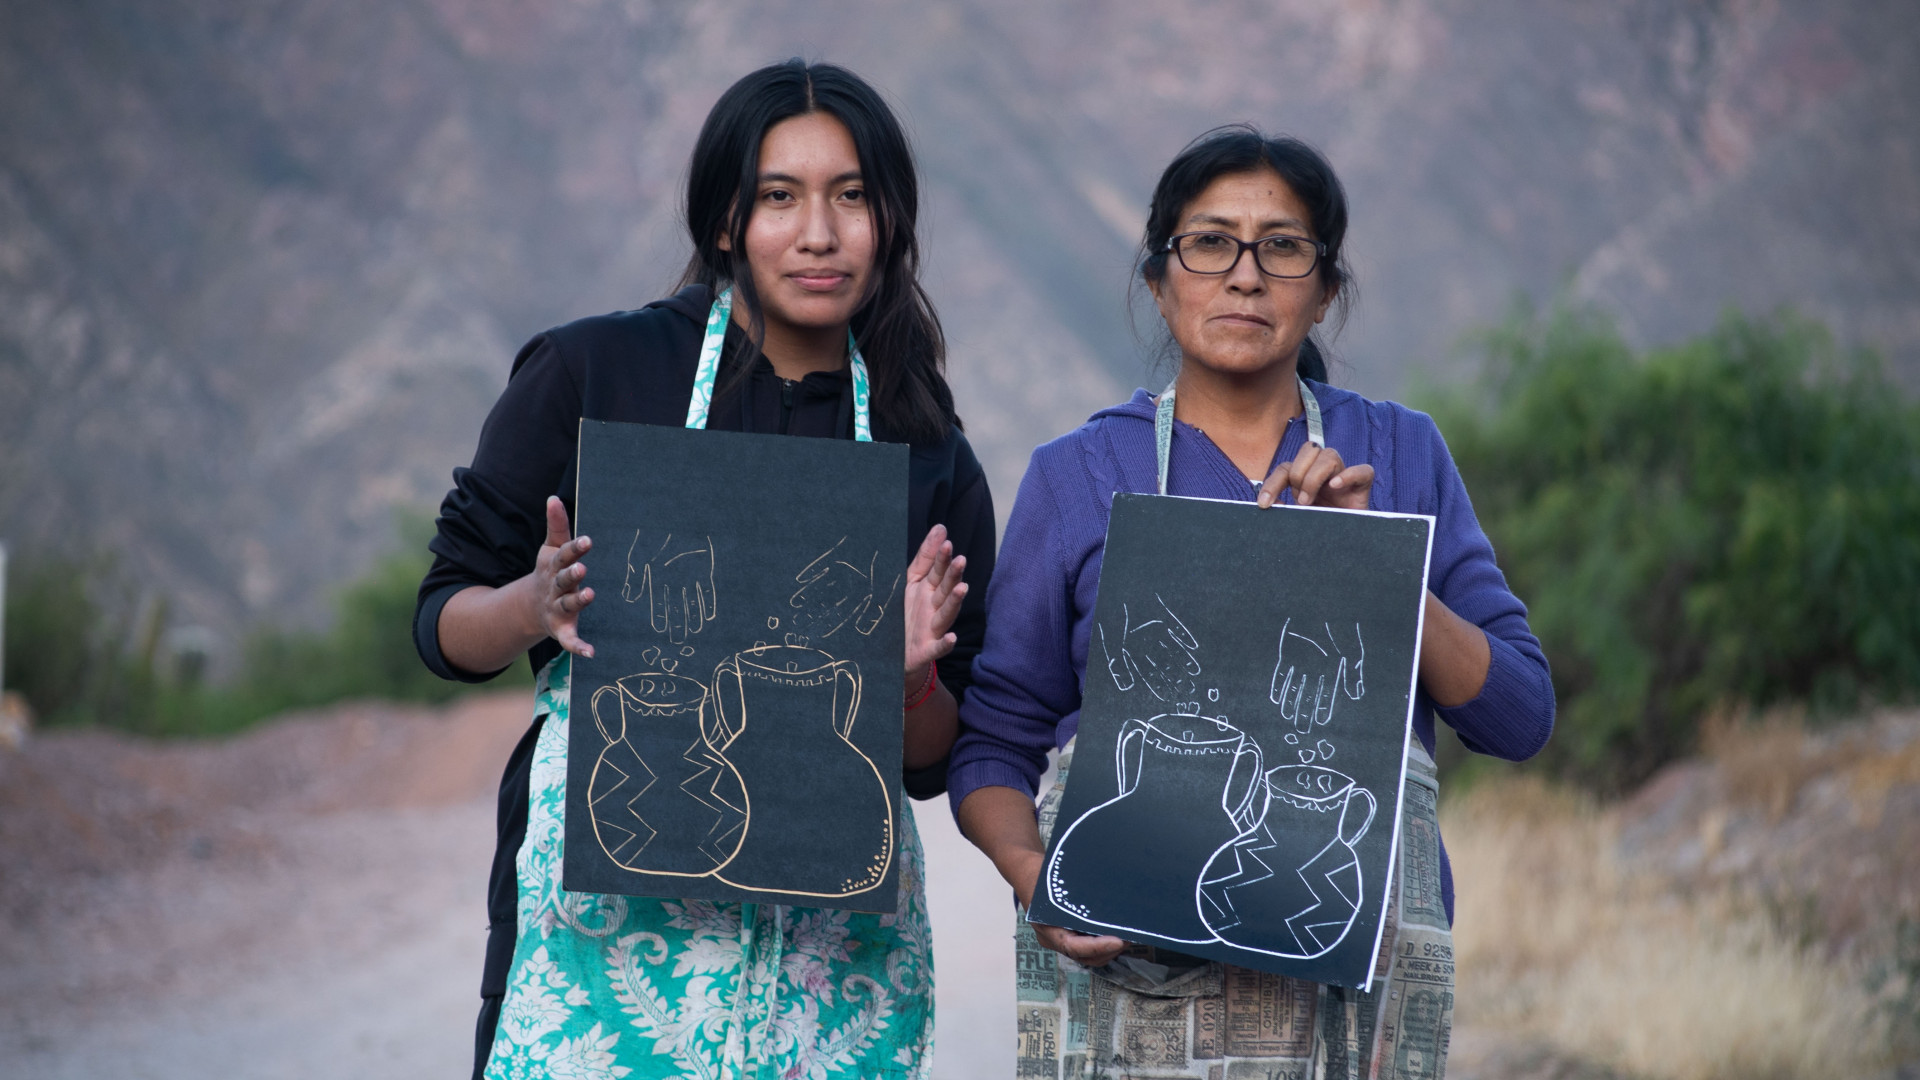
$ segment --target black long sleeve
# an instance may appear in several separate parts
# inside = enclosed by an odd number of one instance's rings
[[[578,320],[535,336],[515,358],[510,380],[483,427],[471,466],[455,470],[430,547],[436,558],[418,593],[414,631],[416,647],[425,665],[444,678],[481,683],[500,672],[466,672],[448,661],[439,647],[438,624],[444,605],[455,593],[472,586],[502,587],[532,571],[545,534],[544,506],[549,495],[559,495],[572,519],[578,429],[581,418],[680,426],[684,421],[710,294],[697,286],[640,310]],[[940,443],[912,445],[910,453],[907,553],[910,558],[934,524],[947,525],[956,553],[967,556],[969,592],[955,624],[956,648],[938,664],[941,679],[958,699],[971,683],[972,661],[984,639],[986,590],[994,566],[995,526],[992,501],[983,471],[961,432],[954,430]],[[815,373],[788,387],[762,359],[747,379],[715,400],[709,416],[710,428],[841,438],[851,437],[846,373]],[[908,794],[927,799],[945,791],[945,763],[906,775]],[[559,653],[558,645],[547,638],[528,652],[536,672]],[[739,348],[738,330],[729,333],[728,357]],[[884,423],[876,417],[875,437],[889,442]]]

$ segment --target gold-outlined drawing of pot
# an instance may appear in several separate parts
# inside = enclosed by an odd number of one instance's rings
[[[595,763],[589,784],[588,806],[596,838],[610,860],[629,871],[688,877],[707,876],[733,859],[740,846],[746,820],[746,798],[738,771],[710,744],[704,719],[710,702],[708,688],[693,678],[660,672],[641,672],[597,689],[589,703],[595,724],[606,743]],[[617,709],[603,703],[610,693],[617,697]]]
[[[878,886],[886,877],[893,857],[896,832],[891,788],[876,766],[849,738],[860,707],[862,682],[857,664],[814,648],[792,645],[765,645],[742,651],[719,664],[713,673],[709,730],[712,745],[739,772],[746,795],[747,819],[738,853],[712,876],[735,887],[826,898],[853,896]],[[821,793],[829,795],[837,820],[822,821]]]
[[[1052,903],[1088,922],[1123,932],[1143,932],[1174,941],[1201,944],[1215,939],[1194,908],[1195,885],[1214,853],[1255,829],[1266,812],[1267,791],[1260,747],[1251,737],[1224,720],[1187,713],[1167,713],[1148,720],[1130,719],[1122,725],[1116,744],[1115,765],[1119,794],[1082,814],[1067,827],[1045,869],[1044,882]]]
[[[1199,913],[1218,940],[1242,948],[1284,958],[1311,959],[1327,954],[1345,938],[1364,902],[1363,872],[1356,848],[1377,813],[1377,799],[1347,775],[1331,768],[1314,765],[1292,765],[1273,768],[1264,776],[1270,799],[1265,817],[1255,830],[1218,851],[1198,881]]]

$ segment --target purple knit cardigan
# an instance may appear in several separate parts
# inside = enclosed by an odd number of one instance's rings
[[[1081,428],[1037,448],[1018,492],[988,591],[986,636],[960,714],[962,730],[951,756],[949,792],[953,807],[982,786],[1006,786],[1034,796],[1049,750],[1065,745],[1076,733],[1106,531],[1114,492],[1155,492],[1154,401],[1144,388],[1126,402],[1098,412]],[[1554,700],[1546,659],[1525,621],[1525,607],[1507,586],[1442,437],[1429,416],[1406,407],[1316,383],[1327,443],[1349,464],[1371,463],[1375,470],[1370,508],[1435,516],[1429,587],[1451,610],[1487,632],[1492,660],[1480,695],[1456,708],[1436,708],[1423,691],[1416,694],[1413,730],[1430,754],[1435,744],[1436,711],[1472,750],[1519,762],[1539,752],[1553,730]],[[1169,494],[1252,501],[1258,490],[1201,431],[1176,421],[1170,457]],[[1296,416],[1287,426],[1274,461],[1291,461],[1306,440],[1305,424]],[[1451,920],[1454,894],[1451,868],[1442,845],[1443,898]]]

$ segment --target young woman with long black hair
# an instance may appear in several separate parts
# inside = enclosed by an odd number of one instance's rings
[[[526,653],[538,674],[534,722],[510,759],[502,785],[475,1070],[476,1077],[922,1077],[930,1066],[933,1014],[931,954],[917,834],[904,816],[897,915],[574,893],[560,888],[570,656],[593,656],[576,631],[579,610],[594,600],[592,538],[570,536],[577,428],[581,418],[680,425],[703,394],[711,428],[829,438],[865,437],[911,444],[905,724],[905,792],[920,799],[941,793],[961,696],[983,636],[983,588],[994,562],[994,520],[988,486],[955,416],[939,323],[918,282],[917,177],[905,134],[876,91],[846,69],[794,60],[746,75],[713,106],[693,151],[685,210],[694,250],[679,293],[638,310],[580,320],[537,335],[516,357],[509,385],[485,423],[472,467],[457,470],[431,546],[437,558],[420,591],[414,634],[422,659],[442,677],[480,682]],[[703,349],[720,353],[717,378],[701,382]],[[867,400],[855,393],[858,371],[871,381]],[[753,500],[750,489],[713,496]]]
[[[1434,515],[1435,521],[1407,778],[1404,831],[1393,883],[1399,899],[1375,993],[1319,985],[1131,945],[1120,938],[1021,922],[1021,1076],[1148,1075],[1157,1077],[1262,1076],[1415,1078],[1441,1075],[1450,1022],[1452,881],[1434,816],[1436,715],[1471,749],[1518,761],[1537,753],[1551,732],[1555,704],[1545,658],[1499,568],[1440,433],[1425,414],[1332,387],[1313,333],[1351,287],[1342,251],[1349,216],[1343,188],[1326,159],[1302,142],[1235,125],[1204,134],[1167,165],[1153,196],[1138,265],[1180,360],[1175,380],[1156,397],[1144,389],[1035,451],[1013,508],[988,604],[992,619],[951,761],[950,794],[963,832],[990,857],[1026,907],[1037,884],[1059,784],[1036,812],[1037,783],[1053,749],[1062,780],[1071,768],[1108,519],[1116,491]]]

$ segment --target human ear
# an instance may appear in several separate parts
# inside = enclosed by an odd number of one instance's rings
[[[1340,287],[1336,285],[1325,290],[1323,297],[1316,311],[1314,321],[1317,325],[1324,320],[1332,304],[1338,297]]]
[[[732,253],[732,245],[730,235],[727,231],[723,230],[719,234],[716,240],[716,246],[720,251]]]
[[[1169,309],[1172,303],[1171,294],[1165,287],[1164,275],[1159,281],[1148,277],[1147,282],[1150,294],[1154,300],[1156,308],[1163,321],[1171,331],[1173,321],[1173,312]]]

